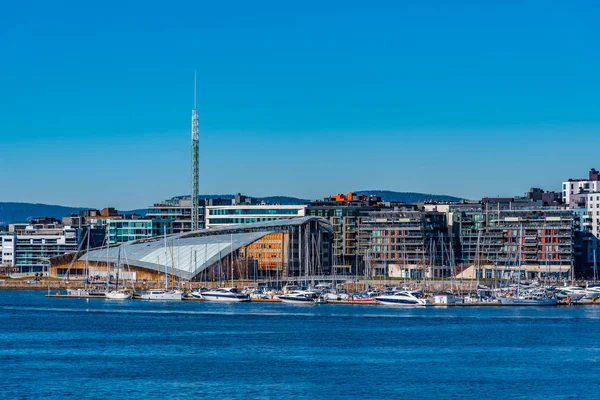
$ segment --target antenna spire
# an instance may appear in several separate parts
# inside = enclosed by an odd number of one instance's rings
[[[192,175],[191,173],[192,180],[191,184],[192,188],[191,203],[192,208],[191,213],[191,229],[192,231],[200,229],[199,192],[199,143],[198,120],[198,114],[196,110],[196,70],[194,70],[194,107],[192,111]]]
[[[193,105],[194,111],[196,108],[196,68],[194,71],[194,107]]]

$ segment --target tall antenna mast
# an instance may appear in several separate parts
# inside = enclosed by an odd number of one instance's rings
[[[200,228],[199,215],[199,143],[198,120],[198,114],[196,110],[196,70],[194,70],[194,104],[192,112],[192,183],[191,206],[191,231],[197,230]]]

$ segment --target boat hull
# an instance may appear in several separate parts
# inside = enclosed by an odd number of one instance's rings
[[[145,293],[141,295],[141,299],[145,300],[162,301],[181,301],[182,299],[182,293],[180,292],[166,292],[162,293]]]
[[[377,304],[393,306],[414,307],[421,307],[431,305],[430,301],[425,299],[415,297],[414,295],[404,292],[406,293],[389,295],[379,296],[375,297],[374,299]]]
[[[221,294],[217,294],[203,293],[202,298],[206,301],[213,302],[230,303],[249,302],[251,298],[244,296],[240,296]]]
[[[311,299],[307,298],[306,299],[287,297],[289,296],[279,296],[280,301],[283,303],[289,304],[304,305],[315,305],[319,304],[315,299]]]
[[[424,301],[418,301],[403,299],[389,299],[375,298],[375,301],[377,304],[390,306],[407,307],[423,307],[429,305]]]
[[[105,295],[106,299],[113,300],[128,300],[132,299],[132,294],[130,293],[110,292],[107,292]]]
[[[557,299],[525,299],[513,297],[507,297],[503,298],[500,298],[500,304],[507,306],[550,306],[557,305],[558,303]]]

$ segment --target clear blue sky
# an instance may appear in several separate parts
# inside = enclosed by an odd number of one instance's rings
[[[475,198],[487,195],[520,195],[532,186],[558,190],[563,179],[586,176],[589,167],[600,167],[599,147],[600,107],[600,10],[595,2],[547,1],[258,1],[118,2],[11,1],[3,3],[0,18],[0,201],[27,201],[91,207],[113,206],[123,209],[143,207],[162,199],[190,192],[190,126],[194,67],[198,70],[198,110],[200,115],[201,193],[244,193],[257,196],[283,194],[313,199],[348,190],[381,189],[447,194]]]

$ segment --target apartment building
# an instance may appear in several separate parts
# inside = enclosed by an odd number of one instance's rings
[[[367,275],[374,276],[385,276],[417,279],[425,277],[440,277],[451,276],[451,243],[447,233],[447,227],[446,214],[435,211],[400,210],[396,209],[369,212],[366,216],[362,217],[359,230],[360,251],[363,255]]]

